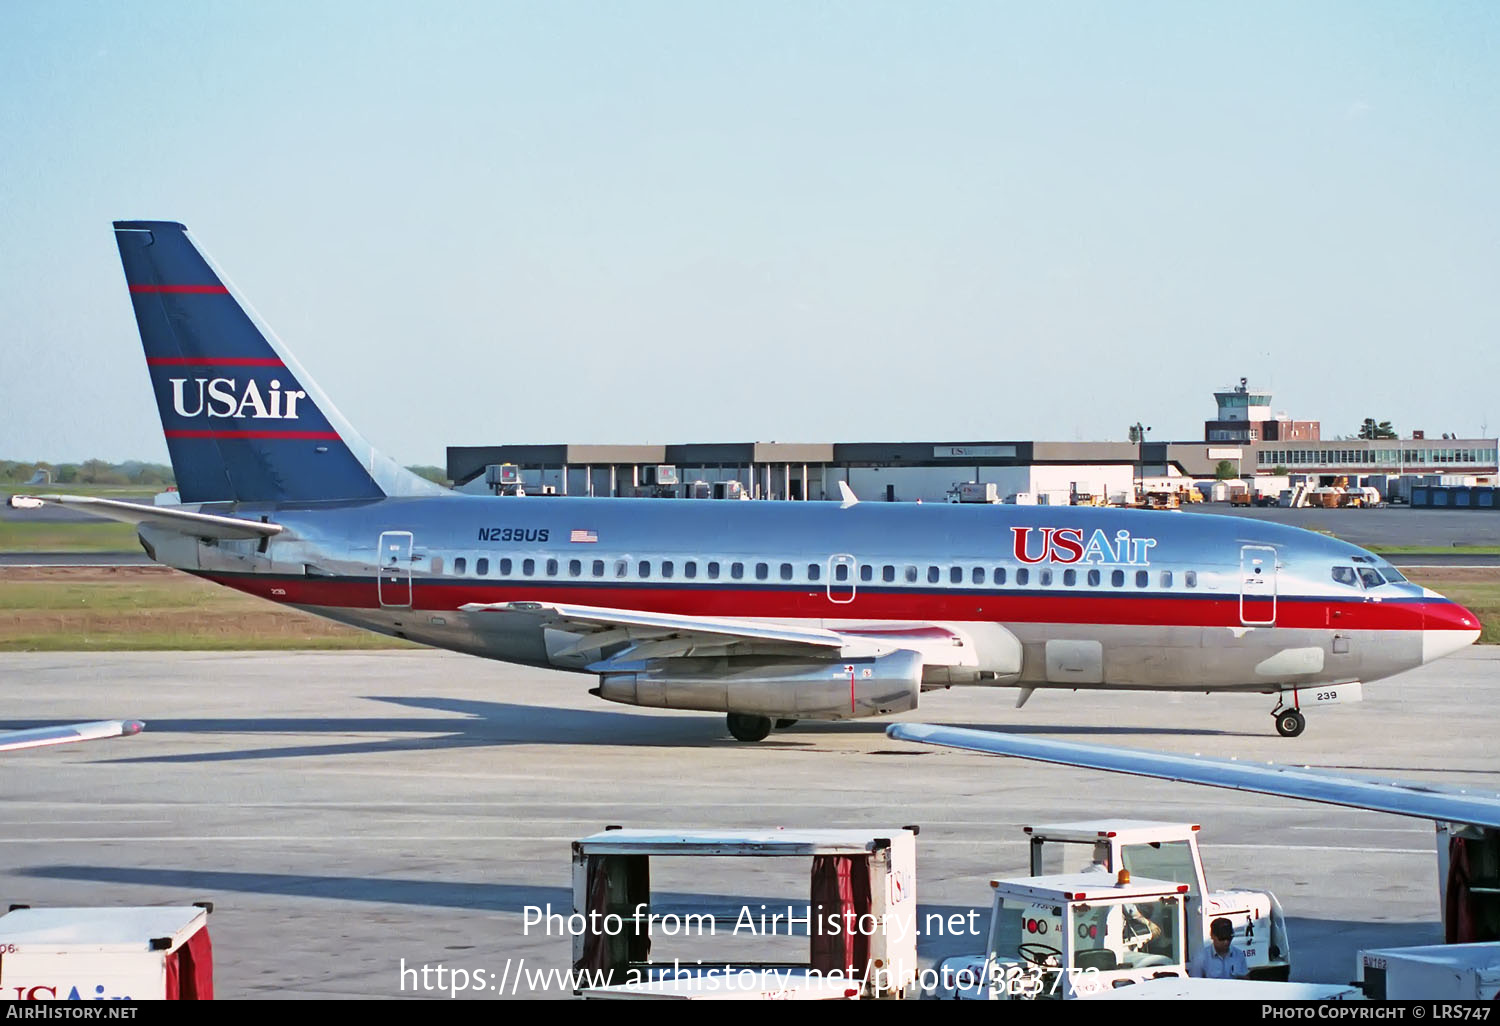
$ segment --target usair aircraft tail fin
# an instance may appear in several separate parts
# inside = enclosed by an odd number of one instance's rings
[[[357,434],[275,336],[257,321],[179,223],[160,221],[115,221],[116,238],[182,502],[294,502],[366,498],[443,491],[380,455]]]

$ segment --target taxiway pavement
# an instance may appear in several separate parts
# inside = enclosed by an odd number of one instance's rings
[[[0,724],[19,726],[110,717],[141,717],[148,729],[138,737],[3,756],[0,901],[50,907],[212,901],[218,991],[222,996],[380,997],[414,993],[399,968],[442,965],[491,972],[568,968],[570,939],[523,925],[525,906],[571,909],[569,842],[610,825],[701,828],[920,825],[918,893],[924,912],[987,912],[990,877],[1025,872],[1024,823],[1116,816],[1200,822],[1210,885],[1272,889],[1290,916],[1297,980],[1347,982],[1359,947],[1440,941],[1432,827],[1423,821],[909,745],[885,738],[886,719],[839,724],[804,723],[755,745],[729,741],[719,715],[613,707],[588,695],[591,679],[424,651],[367,653],[65,653],[0,655]],[[900,717],[1143,748],[1298,763],[1500,791],[1493,739],[1500,734],[1500,649],[1476,648],[1367,689],[1364,703],[1315,711],[1302,738],[1285,740],[1272,731],[1270,697],[1040,692],[1017,712],[1014,690],[957,689],[924,695],[921,710]],[[805,902],[805,868],[684,862],[662,868],[652,885],[675,908],[723,893],[771,905]],[[659,940],[657,955],[740,957],[766,947],[721,935],[708,941]],[[984,937],[923,936],[922,962],[982,946]],[[518,994],[565,996],[557,986],[517,986]],[[736,915],[740,902],[715,902],[719,915]],[[806,940],[777,940],[790,957]]]

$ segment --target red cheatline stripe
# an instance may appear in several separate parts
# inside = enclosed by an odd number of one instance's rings
[[[211,430],[175,430],[169,429],[164,432],[166,438],[191,439],[275,439],[298,440],[340,440],[340,436],[334,431],[262,431],[240,430],[217,431]]]
[[[222,285],[173,285],[129,284],[130,293],[204,294],[227,294],[227,288]]]
[[[955,590],[908,594],[859,591],[854,604],[838,606],[839,616],[879,620],[1099,624],[1138,626],[1239,627],[1239,596],[1213,598],[1047,596],[1035,594],[971,593]],[[601,582],[508,582],[416,577],[413,583],[418,609],[452,611],[469,602],[529,601],[585,604],[686,615],[801,619],[827,616],[830,605],[824,594],[811,588],[678,588],[667,586],[617,586]],[[1350,603],[1319,598],[1278,603],[1278,627],[1331,635],[1335,630],[1418,631],[1430,628],[1432,610],[1442,608],[1443,602]],[[380,604],[374,579],[293,577],[250,574],[204,573],[211,580],[276,601],[343,608],[373,608]],[[1340,628],[1328,627],[1334,611],[1340,612]]]
[[[160,365],[245,366],[284,367],[282,359],[270,357],[147,357],[147,364],[154,366]]]

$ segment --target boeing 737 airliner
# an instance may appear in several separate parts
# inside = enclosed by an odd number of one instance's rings
[[[1073,507],[824,502],[818,503],[464,496],[433,486],[380,455],[350,427],[281,343],[257,322],[177,222],[123,221],[114,227],[183,506],[161,507],[70,496],[16,497],[15,505],[61,504],[133,524],[152,559],[225,585],[373,631],[495,659],[596,675],[602,699],[641,706],[724,712],[732,736],[749,742],[800,718],[841,719],[913,710],[924,690],[959,685],[1016,687],[1022,703],[1037,688],[1260,692],[1276,696],[1275,723],[1284,736],[1302,732],[1304,705],[1359,698],[1361,685],[1428,662],[1476,641],[1480,624],[1468,610],[1408,581],[1382,558],[1330,537],[1252,519]]]

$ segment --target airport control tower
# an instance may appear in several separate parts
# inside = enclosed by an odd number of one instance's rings
[[[1205,441],[1246,443],[1269,440],[1318,440],[1321,425],[1315,421],[1294,421],[1285,413],[1274,413],[1271,406],[1272,395],[1267,391],[1250,389],[1246,378],[1241,377],[1237,386],[1215,392],[1217,418],[1205,423]]]
[[[1247,386],[1247,379],[1242,377],[1236,387],[1230,390],[1215,392],[1218,409],[1217,421],[1264,422],[1273,419],[1271,407],[1271,396],[1269,392],[1257,392],[1249,390]]]

